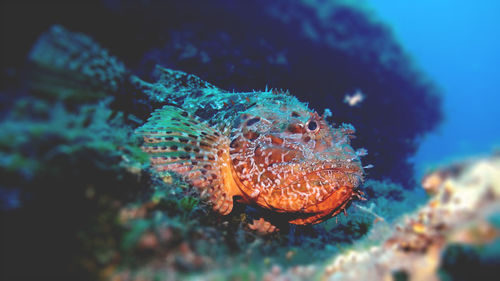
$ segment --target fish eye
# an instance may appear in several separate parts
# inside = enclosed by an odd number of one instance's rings
[[[308,122],[307,125],[308,130],[313,132],[317,131],[318,127],[319,129],[317,122],[313,120],[312,120]]]

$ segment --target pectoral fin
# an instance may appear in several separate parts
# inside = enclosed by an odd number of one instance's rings
[[[198,188],[203,196],[207,195],[215,210],[224,215],[229,214],[233,207],[233,196],[241,194],[231,174],[229,152],[229,138],[195,117],[180,109],[172,106],[166,106],[155,111],[146,123],[135,132],[143,136],[144,140],[143,150],[151,156],[150,161],[155,170],[162,176],[169,170],[179,174],[189,183]]]

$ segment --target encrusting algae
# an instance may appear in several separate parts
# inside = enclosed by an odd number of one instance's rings
[[[150,155],[151,165],[160,177],[169,177],[171,172],[177,173],[186,181],[199,190],[201,196],[213,204],[213,208],[223,216],[232,212],[234,201],[257,206],[283,215],[283,220],[298,225],[315,224],[334,216],[345,210],[353,199],[362,198],[361,193],[358,189],[363,180],[364,172],[359,158],[367,152],[363,149],[356,151],[349,145],[355,129],[346,123],[335,128],[327,123],[328,111],[321,116],[284,91],[269,90],[243,93],[230,93],[214,86],[195,76],[157,66],[159,80],[155,83],[148,83],[123,70],[122,64],[113,57],[101,58],[108,53],[93,43],[91,51],[102,55],[98,62],[85,55],[91,39],[81,34],[73,34],[57,26],[42,36],[29,57],[36,66],[75,77],[72,83],[84,85],[85,81],[100,78],[95,88],[104,83],[103,90],[116,94],[129,86],[148,100],[152,109],[157,108],[145,124],[136,130],[136,134],[142,136],[144,141],[142,149]],[[264,233],[276,228],[255,221],[253,227]],[[41,49],[50,49],[59,55],[44,57],[37,56]],[[88,68],[103,68],[102,75],[89,74]]]
[[[400,220],[391,236],[381,246],[376,246],[368,251],[355,252],[337,257],[332,264],[327,267],[325,273],[329,280],[388,280],[397,271],[404,272],[412,280],[439,280],[438,269],[443,266],[442,254],[446,247],[454,243],[478,245],[487,245],[499,237],[498,227],[491,224],[490,219],[500,211],[500,158],[498,156],[464,163],[439,170],[425,177],[423,183],[423,187],[434,195],[428,203],[417,210],[411,215]],[[441,181],[430,180],[440,175]]]

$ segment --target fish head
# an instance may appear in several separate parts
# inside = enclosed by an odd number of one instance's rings
[[[231,134],[230,153],[234,172],[241,184],[242,190],[249,200],[259,205],[279,212],[296,214],[300,219],[297,224],[316,223],[339,212],[356,194],[355,190],[362,182],[363,170],[358,152],[354,151],[350,145],[350,139],[355,130],[352,126],[344,124],[337,128],[329,125],[323,117],[301,104],[290,106],[280,104],[279,106],[265,105],[257,106],[243,113],[236,122]]]

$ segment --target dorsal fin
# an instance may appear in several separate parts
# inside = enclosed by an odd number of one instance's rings
[[[165,88],[177,91],[181,91],[185,89],[191,90],[196,89],[213,89],[218,90],[217,87],[203,80],[195,75],[186,73],[182,71],[165,68],[159,65],[157,65],[155,69],[155,75],[158,79],[157,83],[161,83]]]
[[[231,212],[233,204],[233,196],[240,194],[239,188],[234,180],[230,169],[229,146],[229,141],[228,137],[218,132],[187,112],[172,106],[164,106],[163,108],[156,110],[145,124],[136,130],[136,134],[143,136],[144,142],[142,149],[150,155],[151,165],[161,176],[166,176],[165,171],[172,171],[178,173],[186,181],[199,189],[202,194],[209,194],[215,210],[225,215]]]

